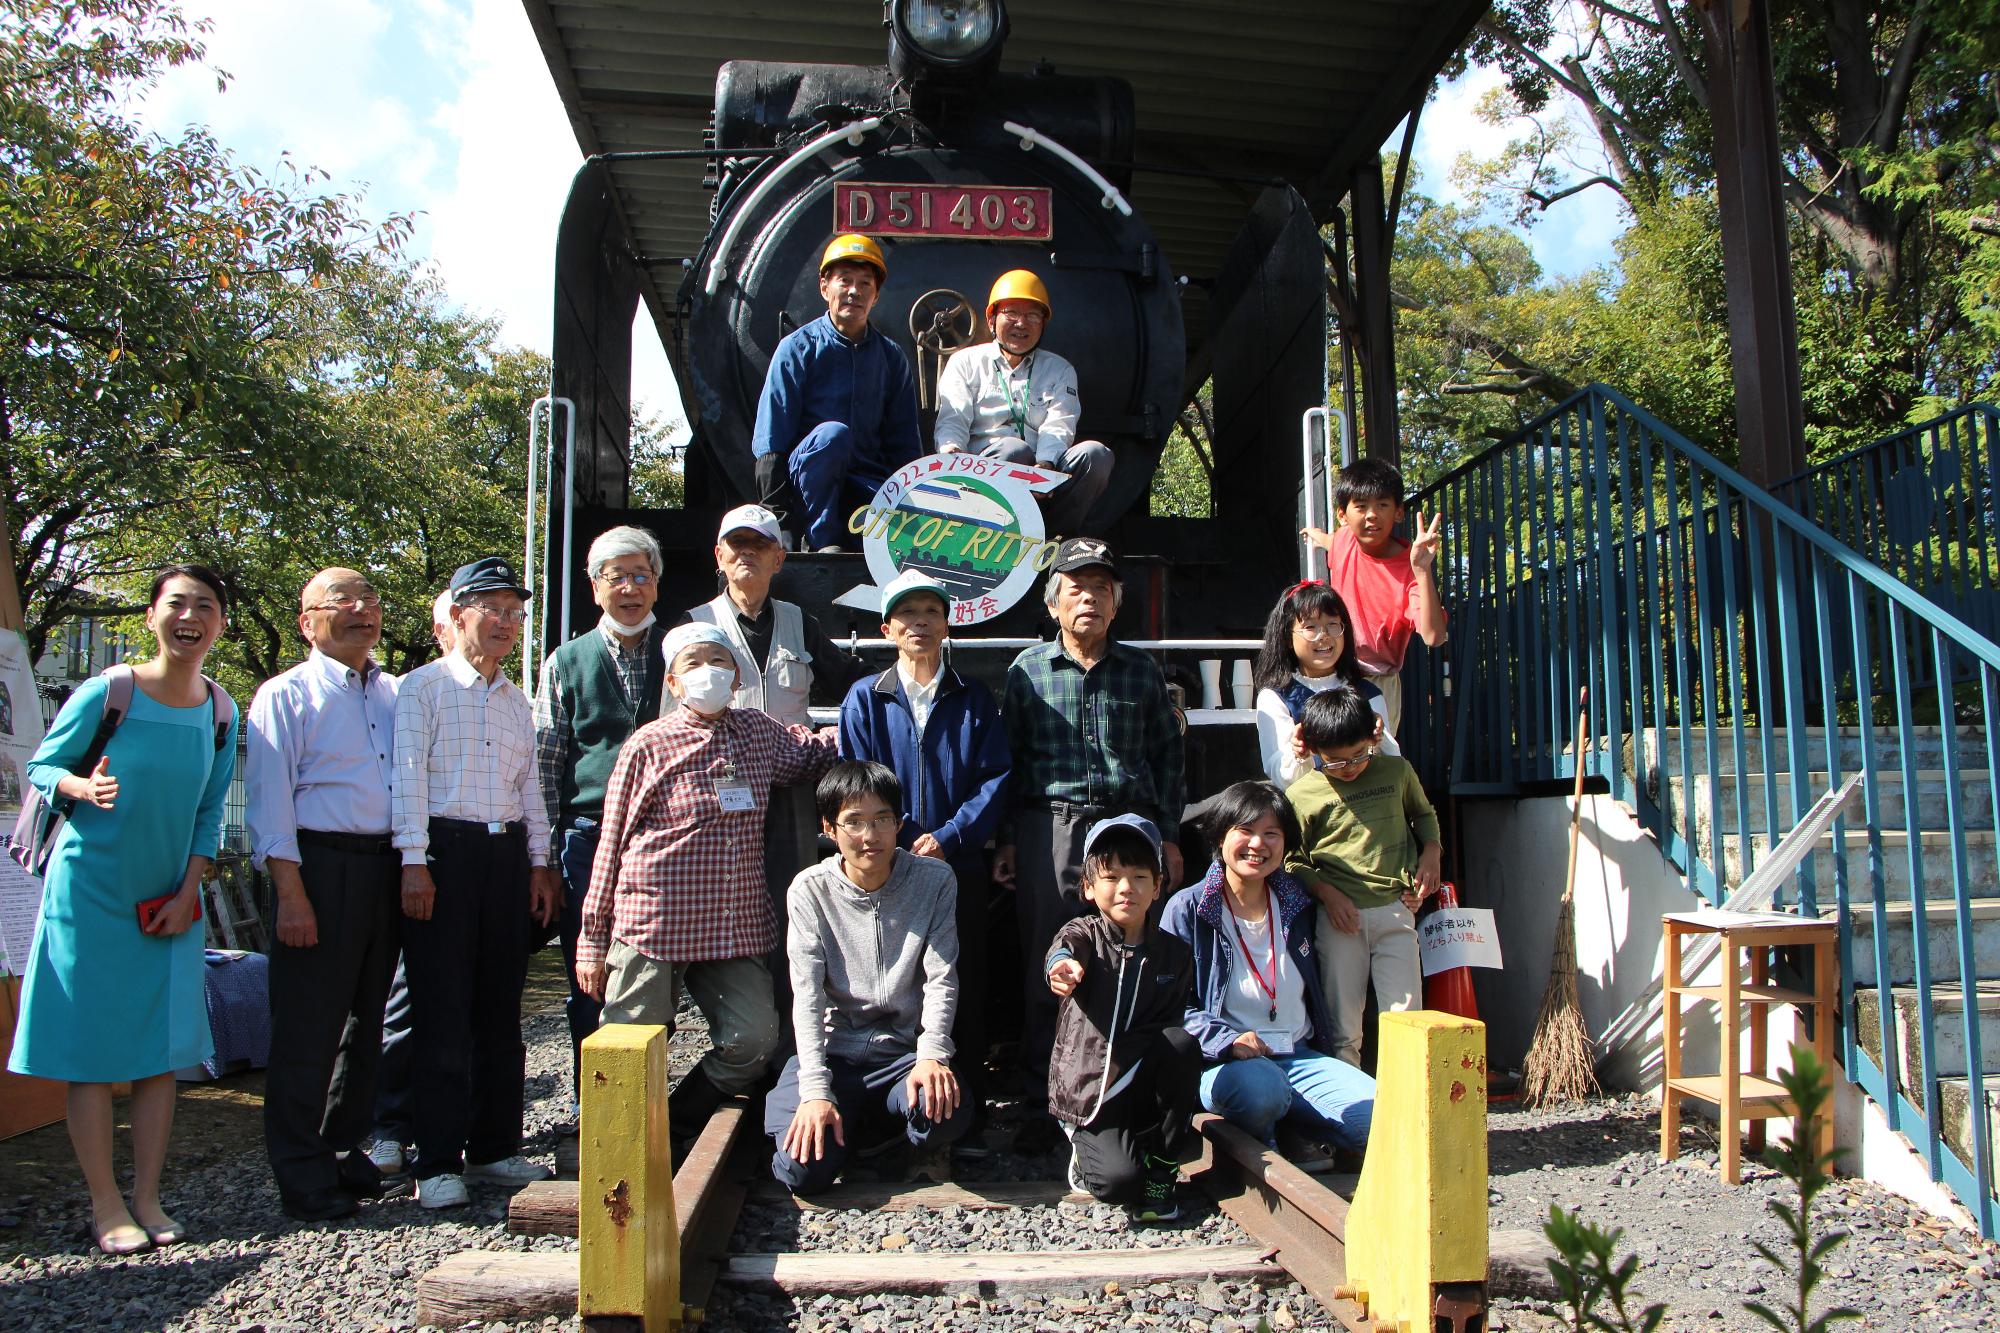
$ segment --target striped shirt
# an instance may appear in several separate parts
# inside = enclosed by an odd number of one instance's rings
[[[654,961],[680,963],[765,955],[778,946],[779,936],[764,878],[765,817],[772,787],[817,779],[837,758],[835,741],[798,726],[787,728],[759,710],[731,708],[712,721],[681,707],[636,731],[620,752],[609,783],[576,955],[579,968],[602,962],[614,937]],[[747,786],[750,808],[725,811],[717,783]]]
[[[490,684],[461,653],[455,652],[402,678],[396,706],[393,843],[406,865],[421,865],[427,857],[429,819],[436,817],[481,822],[525,822],[531,865],[549,865],[550,829],[534,759],[536,730],[528,697],[500,671]]]

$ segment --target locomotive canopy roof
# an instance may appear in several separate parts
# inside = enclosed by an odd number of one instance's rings
[[[1136,103],[1137,163],[1242,178],[1280,178],[1293,183],[1323,222],[1343,195],[1352,169],[1374,156],[1488,6],[1483,0],[1008,0],[1011,29],[1000,68],[1020,73],[1045,60],[1060,74],[1116,76],[1130,82]],[[731,59],[881,66],[889,48],[879,0],[767,0],[721,5],[682,0],[523,0],[584,154],[701,148],[720,65]],[[612,176],[656,318],[670,310],[682,259],[696,254],[707,231],[711,195],[702,189],[699,159],[613,161]],[[1133,176],[1133,201],[1158,237],[1174,270],[1198,279],[1213,275],[1259,189],[1257,182],[1140,171]]]

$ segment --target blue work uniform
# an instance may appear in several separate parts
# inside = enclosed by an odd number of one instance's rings
[[[853,508],[869,503],[876,487],[893,472],[922,453],[914,383],[907,357],[899,345],[870,327],[859,340],[842,335],[826,315],[787,335],[779,344],[764,382],[752,443],[754,456],[783,458],[798,499],[808,549],[840,544],[847,534],[847,519]]]

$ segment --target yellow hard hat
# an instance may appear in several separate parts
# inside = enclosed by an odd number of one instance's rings
[[[821,274],[837,263],[845,261],[863,262],[873,266],[882,280],[886,281],[887,271],[884,256],[876,241],[864,235],[850,233],[836,236],[825,249],[820,266]]]
[[[1003,301],[1020,300],[1032,301],[1042,307],[1045,317],[1052,314],[1048,293],[1041,279],[1033,272],[1021,268],[1002,274],[992,286],[986,311],[989,324],[995,310]]]

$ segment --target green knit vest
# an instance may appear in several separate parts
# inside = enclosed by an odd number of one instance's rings
[[[571,739],[559,790],[559,816],[565,821],[578,816],[600,820],[609,779],[622,743],[639,727],[657,718],[663,685],[662,630],[656,626],[645,637],[643,682],[637,704],[626,700],[602,632],[595,629],[559,647],[553,655],[570,717]]]

